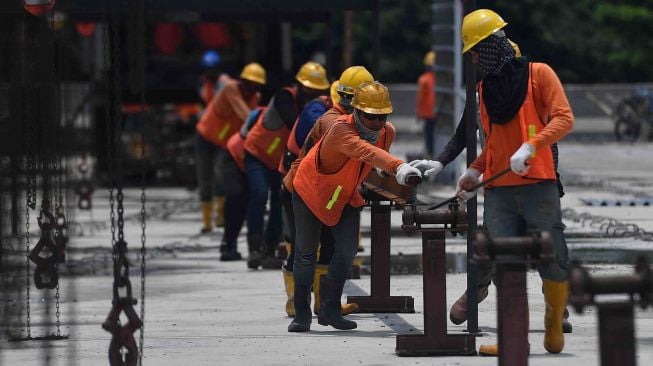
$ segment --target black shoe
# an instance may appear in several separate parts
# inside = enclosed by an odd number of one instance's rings
[[[280,269],[283,264],[283,260],[280,259],[272,256],[266,256],[261,259],[261,267],[264,269]]]
[[[259,252],[250,252],[247,262],[247,267],[250,269],[258,269],[259,266],[261,266],[261,256]]]
[[[219,248],[221,254],[223,254],[229,251],[227,243],[223,242],[222,242]]]
[[[318,323],[325,326],[331,326],[340,330],[349,330],[357,328],[357,323],[346,319],[342,316],[340,300],[345,282],[337,283],[323,274],[320,279],[320,299],[321,305],[318,317]]]
[[[199,233],[203,235],[212,233],[212,228],[203,227]]]
[[[572,324],[568,321],[569,314],[568,310],[565,308],[562,325],[563,333],[572,333],[573,328]]]
[[[241,254],[237,251],[233,250],[235,251],[227,251],[221,254],[220,259],[220,261],[237,261],[242,259],[242,258]]]

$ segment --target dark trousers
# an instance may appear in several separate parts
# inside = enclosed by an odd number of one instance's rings
[[[435,147],[434,143],[435,135],[435,128],[436,122],[434,117],[429,119],[421,119],[424,124],[424,129],[425,149],[425,153],[428,154],[432,159],[435,155]]]
[[[299,280],[302,284],[313,279],[317,248],[320,241],[323,224],[310,210],[299,195],[294,193],[292,197],[293,208],[295,216],[295,225],[296,229],[294,266],[295,280],[298,281],[297,272],[302,274]],[[328,270],[327,277],[337,283],[344,283],[348,276],[354,258],[357,252],[360,223],[360,208],[356,208],[346,205],[339,222],[329,230],[334,238],[334,249]]]
[[[292,193],[287,191],[284,187],[281,190],[281,202],[283,209],[286,227],[285,240],[290,243],[291,249],[283,269],[292,272],[294,265],[294,259],[296,250],[295,239],[296,235],[294,211],[292,201]],[[320,237],[319,254],[317,261],[318,264],[328,265],[332,258],[334,251],[334,238],[330,228],[323,224]]]
[[[246,174],[249,186],[249,201],[247,207],[247,223],[248,235],[253,236],[262,235],[264,230],[264,218],[266,205],[269,199],[270,211],[267,224],[265,228],[265,242],[267,247],[265,251],[269,255],[273,255],[281,239],[282,225],[280,196],[281,175],[278,171],[269,169],[265,164],[246,152],[245,159]]]
[[[229,250],[235,250],[237,246],[237,240],[245,220],[249,198],[249,191],[248,182],[245,173],[240,170],[233,159],[230,154],[225,154],[223,165],[224,171],[225,213],[225,220],[223,242]]]
[[[203,202],[210,202],[214,196],[224,196],[224,191],[222,165],[223,156],[226,154],[226,151],[220,147],[206,140],[201,135],[196,134],[195,142],[196,162],[200,200]]]

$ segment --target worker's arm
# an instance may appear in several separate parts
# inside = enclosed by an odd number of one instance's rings
[[[540,117],[547,125],[535,136],[529,139],[528,143],[533,145],[536,149],[553,144],[561,139],[572,130],[574,119],[572,111],[560,81],[555,73],[548,65],[540,63],[534,63],[532,66],[533,91],[536,108]]]
[[[213,99],[217,99],[221,96],[223,96],[227,105],[230,105],[234,112],[238,117],[240,119],[244,121],[250,113],[251,109],[243,99],[239,89],[238,83],[234,82],[228,82]],[[214,113],[219,116],[222,115],[220,108],[224,108],[224,104],[214,102],[212,105],[214,109]]]
[[[483,174],[486,168],[486,156],[487,144],[486,144],[477,158],[470,166],[470,168],[472,168]]]
[[[328,133],[324,145],[333,148],[333,151],[382,169],[387,172],[395,173],[398,167],[404,162],[382,149],[375,146],[360,138],[359,134],[350,126],[344,123],[336,123]],[[327,156],[321,154],[321,159],[327,159]],[[322,149],[321,152],[326,152],[331,149]]]
[[[467,126],[466,117],[466,108],[462,117],[454,133],[446,145],[444,149],[438,156],[435,160],[439,161],[443,166],[447,165],[457,158],[457,157],[466,147],[466,124]],[[478,129],[478,126],[474,123],[475,129]]]

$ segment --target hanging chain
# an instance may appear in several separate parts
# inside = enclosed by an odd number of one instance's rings
[[[113,132],[108,126],[108,149],[114,149],[115,169],[110,169],[113,180],[112,185],[116,185],[116,204],[118,233],[116,241],[115,230],[116,222],[112,216],[112,234],[114,273],[113,298],[111,311],[102,325],[103,329],[111,333],[112,337],[109,348],[109,359],[111,365],[135,365],[139,359],[139,349],[132,334],[143,325],[133,307],[138,301],[132,297],[132,288],[129,276],[129,264],[127,258],[127,243],[124,239],[124,219],[121,147],[121,77],[120,63],[121,23],[120,14],[122,10],[113,10],[110,29],[112,33],[111,65],[112,79],[112,98],[108,99],[114,104],[112,112]],[[129,321],[125,324],[121,324],[120,317],[123,312]],[[121,289],[127,292],[124,296],[119,293]]]
[[[26,221],[25,225],[26,229],[25,233],[26,253],[26,270],[25,274],[26,292],[26,322],[27,338],[30,339],[31,337],[31,328],[30,305],[30,261],[29,256],[31,251],[30,246],[30,215],[29,198],[26,198],[26,210],[25,208],[26,216]],[[28,180],[28,186],[25,190],[28,191],[31,189],[29,186],[32,182]]]
[[[145,308],[146,248],[146,197],[147,175],[146,141],[145,136],[146,127],[148,119],[145,113],[145,65],[146,59],[145,36],[145,0],[140,0],[138,3],[138,10],[133,14],[138,14],[135,23],[135,29],[137,44],[140,49],[134,51],[137,67],[132,70],[133,74],[139,75],[138,81],[140,81],[140,102],[141,132],[140,136],[142,173],[141,180],[141,210],[140,214],[141,218],[141,241],[140,258],[141,256],[140,271],[141,288],[140,297],[140,317],[142,324],[139,336],[139,365],[142,366],[143,360],[144,348]]]

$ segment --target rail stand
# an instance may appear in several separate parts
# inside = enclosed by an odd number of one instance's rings
[[[582,267],[578,261],[573,261],[570,273],[570,302],[578,313],[582,312],[585,306],[593,304],[598,307],[601,366],[636,366],[636,353],[633,306],[637,303],[643,310],[647,307],[653,297],[653,276],[645,258],[640,257],[637,262],[634,275],[606,276],[596,277],[590,276],[586,269]],[[614,301],[606,302],[595,302],[595,295],[607,295],[609,294],[626,294],[630,296],[630,300],[618,302]]]
[[[358,313],[414,313],[414,298],[410,296],[390,296],[390,279],[391,257],[390,251],[391,237],[391,209],[393,205],[403,205],[414,202],[415,185],[422,181],[418,176],[411,176],[408,180],[409,186],[398,185],[394,176],[380,176],[373,170],[366,179],[362,192],[371,208],[371,265],[372,269],[371,278],[371,292],[369,296],[348,296],[347,303],[356,303],[359,307]]]
[[[490,238],[483,230],[476,233],[474,261],[478,263],[485,263],[492,262],[496,263],[497,308],[498,320],[499,365],[514,366],[528,365],[529,347],[528,338],[529,320],[526,275],[528,264],[545,263],[552,261],[554,257],[552,239],[548,232],[535,233],[530,237],[520,237]]]
[[[424,311],[424,335],[417,334],[397,335],[396,342],[396,354],[400,356],[470,355],[476,355],[475,336],[468,334],[447,334],[446,274],[445,234],[448,230],[457,233],[467,230],[466,215],[464,209],[459,208],[457,202],[450,205],[448,209],[432,210],[419,210],[413,205],[404,206],[402,230],[409,235],[419,231],[422,235],[422,240]]]

